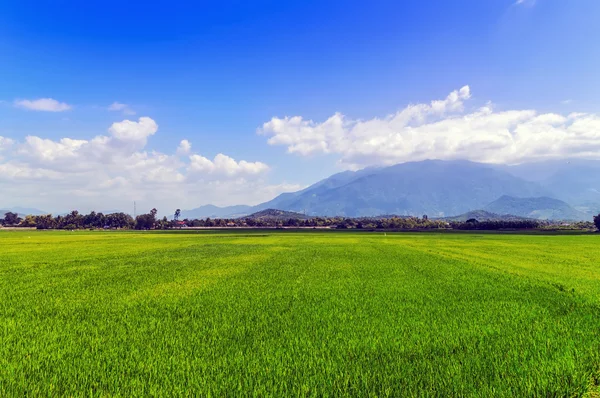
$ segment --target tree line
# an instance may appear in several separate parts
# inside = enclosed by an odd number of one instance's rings
[[[4,218],[0,218],[0,224],[6,226],[31,227],[39,229],[64,229],[68,230],[83,229],[136,229],[140,230],[163,229],[173,229],[189,227],[222,228],[230,227],[273,228],[324,228],[374,230],[421,230],[444,229],[477,230],[528,229],[535,229],[562,228],[561,224],[546,221],[525,219],[521,220],[481,221],[474,219],[463,221],[447,221],[436,219],[430,219],[426,216],[420,217],[363,217],[359,218],[337,217],[313,217],[305,219],[291,218],[286,219],[268,218],[242,218],[230,219],[226,218],[186,219],[180,220],[181,211],[177,209],[174,213],[172,220],[157,217],[157,211],[154,207],[150,212],[133,217],[123,212],[107,214],[92,212],[88,214],[81,214],[75,210],[67,214],[55,216],[49,215],[29,215],[24,218],[19,217],[18,213],[8,212],[4,214]],[[584,222],[572,223],[563,228],[576,229],[591,229],[595,227],[600,230],[600,214],[594,217],[594,222]]]
[[[65,215],[52,216],[51,214],[43,215],[28,215],[24,218],[19,217],[18,214],[9,212],[5,214],[3,219],[0,219],[0,223],[6,226],[33,227],[40,229],[94,229],[106,228],[125,229],[134,228],[136,224],[135,220],[129,215],[125,213],[115,213],[109,214],[97,213],[93,211],[88,214],[84,215],[75,210],[70,213]]]

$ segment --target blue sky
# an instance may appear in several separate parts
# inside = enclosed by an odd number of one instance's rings
[[[188,208],[211,202],[216,204],[257,203],[283,191],[297,189],[341,170],[427,158],[468,158],[478,161],[511,163],[564,156],[596,157],[595,153],[574,148],[581,139],[580,125],[595,126],[600,88],[597,18],[600,14],[600,2],[589,0],[465,0],[432,1],[172,2],[15,2],[3,5],[0,21],[0,136],[5,140],[0,151],[0,207],[26,204],[58,212],[73,207],[104,209],[123,206],[133,200],[159,206]],[[421,109],[405,124],[407,106],[441,100],[465,86],[469,88],[441,109]],[[158,127],[122,124],[126,119],[138,124],[140,116],[150,118]],[[109,127],[139,129],[118,138]],[[113,139],[103,147],[91,142],[97,135]],[[191,150],[177,149],[183,139],[191,143]],[[482,122],[476,127],[464,124],[476,116]],[[477,144],[488,150],[470,156]],[[90,179],[105,189],[89,188]],[[552,147],[534,143],[554,140]],[[52,99],[57,103],[36,103],[40,99]],[[63,143],[64,138],[83,141]],[[433,130],[436,136],[421,138]],[[273,117],[278,122],[264,127]],[[508,130],[511,142],[503,141]],[[584,137],[593,142],[595,134]]]

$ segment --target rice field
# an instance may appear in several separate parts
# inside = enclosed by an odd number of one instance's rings
[[[0,396],[395,396],[598,396],[600,380],[600,235],[565,236],[500,234],[411,234],[332,232],[185,232],[163,233],[110,232],[0,231]]]

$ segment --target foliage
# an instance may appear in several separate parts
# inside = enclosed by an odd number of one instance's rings
[[[598,216],[594,216],[594,224],[599,231],[600,229],[600,214],[596,215]]]
[[[146,230],[153,229],[155,226],[156,221],[155,214],[151,213],[147,214],[138,215],[135,220],[135,228],[139,230]]]
[[[207,218],[203,220],[190,219],[178,220],[181,212],[175,212],[173,222],[166,218],[156,219],[157,209],[152,209],[149,213],[138,215],[135,220],[130,216],[124,213],[103,214],[94,212],[84,215],[75,210],[66,215],[53,217],[49,215],[37,216],[28,216],[23,220],[10,216],[11,224],[4,221],[6,225],[18,225],[24,227],[36,227],[40,229],[129,229],[134,228],[139,230],[166,229],[188,227],[223,228],[229,227],[274,228],[322,228],[343,229],[415,231],[441,229],[479,230],[522,229],[574,229],[585,230],[590,229],[590,222],[569,223],[567,228],[561,223],[520,218],[511,218],[499,220],[486,220],[478,221],[475,217],[464,221],[452,221],[444,219],[431,219],[426,216],[420,217],[401,217],[393,215],[376,217],[349,218],[345,217],[307,217],[302,214],[271,209],[258,213],[254,216],[232,219],[223,218],[215,219]]]
[[[67,229],[71,230],[78,229],[97,229],[101,228],[108,229],[124,229],[133,227],[134,221],[132,217],[124,213],[114,213],[105,215],[101,213],[92,212],[86,215],[82,215],[76,210],[64,216],[60,215],[55,217],[49,214],[36,216],[28,216],[22,221],[20,226],[29,227],[35,227],[38,229]]]
[[[451,222],[450,224],[453,229],[466,230],[496,230],[511,229],[515,230],[532,229],[536,229],[545,224],[541,221],[524,219],[520,220],[498,221],[478,221],[475,219],[471,219],[466,222]]]
[[[19,224],[21,222],[21,218],[19,217],[17,213],[9,212],[8,212],[4,214],[4,219],[0,220],[3,225],[5,225],[10,226]]]

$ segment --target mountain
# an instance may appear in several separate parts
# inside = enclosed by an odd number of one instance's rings
[[[556,160],[530,163],[512,166],[496,166],[499,168],[525,180],[539,183],[545,189],[550,192],[552,197],[565,201],[580,211],[596,214],[600,213],[600,160],[572,159]]]
[[[464,222],[471,219],[475,219],[478,221],[510,221],[523,220],[528,218],[516,216],[509,214],[498,214],[483,210],[475,210],[456,216],[442,218],[446,221],[451,221]]]
[[[49,212],[45,212],[45,211],[34,208],[15,207],[11,207],[11,208],[0,209],[0,219],[2,216],[3,218],[5,213],[10,212],[16,213],[22,218],[26,216],[27,215],[41,215],[50,214]]]
[[[341,186],[361,176],[366,175],[377,169],[375,168],[367,168],[359,171],[347,171],[335,174],[312,185],[300,191],[289,193],[284,193],[269,201],[255,206],[240,205],[234,206],[220,207],[212,205],[206,205],[190,210],[182,210],[181,218],[196,219],[209,217],[212,218],[237,218],[268,209],[280,209],[287,210],[296,202],[299,197],[314,196],[315,200],[322,193],[334,188]],[[299,209],[300,213],[305,210]]]
[[[588,215],[575,209],[565,202],[560,200],[547,197],[518,198],[505,195],[484,207],[485,211],[500,214],[512,214],[523,217],[547,220],[586,220],[591,221],[591,216]]]
[[[430,160],[397,164],[392,166],[337,173],[297,192],[284,193],[271,200],[255,206],[242,205],[223,207],[208,205],[182,211],[181,217],[190,219],[207,218],[237,218],[268,209],[276,209],[314,216],[333,216],[366,217],[393,214],[400,216],[427,216],[440,218],[464,214],[479,208],[498,215],[511,214],[524,217],[570,219],[591,219],[591,215],[600,213],[600,160],[568,159],[527,163],[516,165],[492,165],[459,160],[455,161]],[[0,211],[0,215],[8,211],[16,212],[21,216],[29,214],[47,214],[43,210],[15,207]],[[507,200],[504,195],[516,200]],[[524,201],[514,201],[524,197]]]
[[[546,191],[538,184],[518,178],[504,171],[495,169],[483,164],[464,161],[444,161],[430,160],[426,161],[404,163],[384,168],[363,170],[346,176],[343,182],[329,187],[323,183],[308,188],[285,201],[285,206],[269,206],[292,211],[305,211],[310,215],[337,215],[355,217],[385,214],[441,216],[464,213],[473,209],[479,209],[503,195],[531,197],[544,195]]]
[[[256,206],[255,209],[260,210],[270,208],[282,209],[295,211],[301,213],[307,212],[307,214],[316,215],[330,215],[332,214],[318,213],[310,210],[319,205],[324,195],[331,191],[344,186],[353,182],[360,178],[372,175],[380,170],[379,168],[368,168],[357,171],[347,171],[335,174],[308,187],[300,191],[293,193],[285,193],[278,196],[274,199]]]
[[[474,209],[480,209],[503,195],[528,197],[543,196],[549,193],[540,184],[519,178],[506,171],[483,164],[466,161],[447,161],[430,160],[426,161],[405,163],[383,168],[369,168],[357,171],[348,171],[336,174],[298,192],[281,194],[272,200],[253,207],[239,206],[220,208],[213,206],[206,206],[190,211],[183,211],[184,217],[193,218],[210,216],[215,217],[231,217],[243,215],[267,209],[278,209],[311,215],[360,217],[386,214],[409,215],[440,217],[448,215],[461,214]]]
[[[193,219],[216,218],[237,218],[249,214],[253,212],[254,207],[245,205],[241,205],[224,207],[220,207],[212,205],[205,205],[189,210],[182,210],[181,213],[180,219]]]

